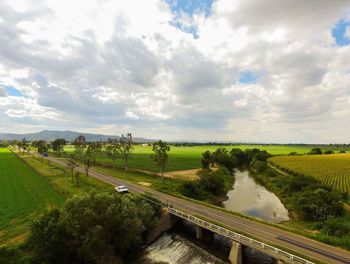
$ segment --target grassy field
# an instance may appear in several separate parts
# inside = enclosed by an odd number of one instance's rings
[[[31,221],[47,207],[59,206],[64,202],[64,198],[55,190],[49,184],[44,178],[39,175],[31,168],[12,153],[8,149],[0,148],[0,246],[18,243],[22,241],[28,236],[29,232],[28,228]]]
[[[343,192],[348,192],[350,195],[350,154],[334,154],[330,155],[314,155],[292,156],[279,156],[268,159],[275,164],[287,169],[300,173],[314,177],[319,180],[323,183]]]
[[[166,171],[173,171],[200,168],[201,166],[201,157],[202,153],[208,150],[213,151],[220,147],[223,147],[229,150],[233,148],[240,148],[244,150],[248,148],[258,148],[262,150],[265,150],[272,154],[287,154],[291,152],[296,152],[302,154],[309,152],[312,147],[296,146],[270,145],[242,145],[222,146],[219,145],[215,146],[195,146],[191,147],[187,146],[182,147],[180,146],[171,146],[168,162],[166,166]],[[159,169],[155,163],[150,157],[152,153],[152,147],[148,146],[136,145],[130,159],[129,164],[130,168],[153,171],[158,171]],[[98,158],[98,160],[107,163],[112,162],[103,151]],[[74,151],[74,146],[66,146],[65,151],[70,152]],[[119,166],[123,166],[123,160],[118,160],[117,162]]]

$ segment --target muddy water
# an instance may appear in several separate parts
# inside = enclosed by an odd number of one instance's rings
[[[265,220],[276,223],[289,220],[288,212],[282,203],[276,195],[257,183],[253,178],[249,176],[249,170],[244,170],[240,171],[238,169],[235,173],[235,182],[232,189],[227,194],[228,199],[222,203],[226,209],[242,213]]]

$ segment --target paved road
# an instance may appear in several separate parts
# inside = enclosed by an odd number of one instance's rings
[[[136,193],[149,192],[156,196],[162,201],[166,203],[172,204],[174,208],[198,215],[241,231],[258,239],[268,244],[280,245],[282,247],[311,257],[326,264],[348,263],[350,264],[350,252],[321,243],[268,225],[234,215],[203,205],[162,193],[140,185],[125,181],[91,170],[89,173],[90,176],[113,185],[127,185],[130,191]],[[50,157],[49,159],[64,166],[65,160]],[[84,169],[80,166],[75,169],[84,173]]]

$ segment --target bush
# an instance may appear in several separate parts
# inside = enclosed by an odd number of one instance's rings
[[[328,150],[324,151],[324,154],[334,154],[334,151],[332,150]]]
[[[180,189],[181,194],[187,197],[194,198],[192,199],[204,200],[209,198],[210,196],[210,194],[204,190],[204,188],[197,182],[187,182],[183,184]]]
[[[318,155],[322,154],[322,150],[319,148],[314,148],[307,154],[312,155]]]
[[[211,193],[215,195],[222,195],[224,192],[225,183],[223,177],[219,174],[221,173],[217,173],[207,170],[209,171],[203,171],[200,175],[200,179],[199,183],[206,191]]]
[[[309,221],[323,221],[328,220],[334,218],[343,216],[344,212],[341,201],[341,196],[334,191],[329,191],[322,188],[311,190],[307,190],[297,195],[293,202],[296,209],[300,214],[304,220]]]
[[[260,161],[261,160],[257,160],[253,162],[251,166],[255,169],[257,173],[262,173],[267,170],[268,167],[266,162]]]

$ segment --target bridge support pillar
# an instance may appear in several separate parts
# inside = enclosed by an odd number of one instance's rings
[[[196,226],[196,237],[198,240],[202,240],[203,238],[203,228],[199,226]]]
[[[196,238],[199,240],[212,241],[213,239],[214,233],[209,230],[206,229],[201,227],[202,226],[196,226]]]
[[[242,245],[240,243],[233,241],[232,240],[232,244],[229,256],[229,260],[231,264],[242,264]]]
[[[284,264],[286,263],[282,260],[278,259],[276,260],[276,264]]]

